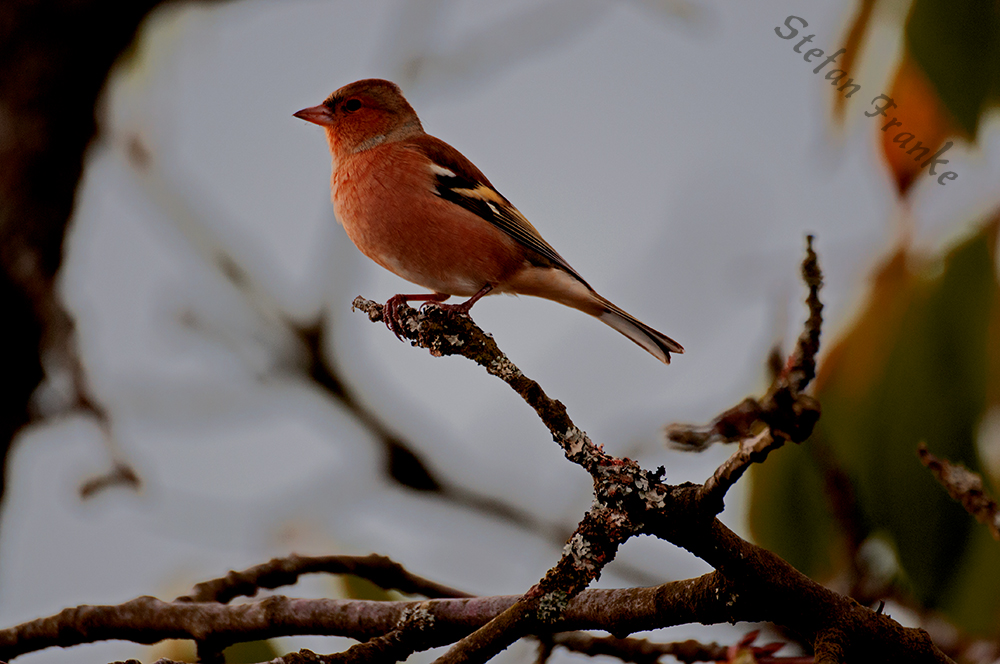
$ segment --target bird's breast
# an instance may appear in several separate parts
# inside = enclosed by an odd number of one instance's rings
[[[332,196],[336,215],[354,244],[372,260],[407,280],[438,292],[470,297],[486,284],[501,285],[525,266],[525,249],[512,238],[473,213],[436,195],[429,158],[416,151],[393,143],[352,155],[336,164],[331,181]]]

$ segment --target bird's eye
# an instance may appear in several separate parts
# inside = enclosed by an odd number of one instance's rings
[[[343,105],[344,110],[348,112],[353,112],[359,110],[362,105],[361,100],[354,98],[346,100]]]

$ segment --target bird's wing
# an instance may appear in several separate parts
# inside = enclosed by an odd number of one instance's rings
[[[430,161],[429,165],[435,184],[436,195],[475,214],[496,227],[555,266],[567,272],[582,283],[589,289],[594,290],[541,235],[529,221],[503,196],[493,187],[483,173],[457,150],[439,139],[426,134],[411,141]]]

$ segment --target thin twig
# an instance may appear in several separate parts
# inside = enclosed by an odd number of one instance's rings
[[[923,630],[905,629],[887,615],[876,613],[812,581],[771,552],[744,541],[715,518],[715,503],[748,463],[737,460],[706,495],[701,484],[664,485],[662,471],[648,472],[633,462],[607,455],[570,421],[562,404],[547,397],[538,385],[523,376],[470,319],[431,308],[424,312],[403,310],[404,333],[434,354],[464,354],[508,382],[538,413],[568,458],[587,470],[593,479],[595,500],[565,548],[560,561],[525,596],[427,600],[422,602],[377,602],[354,600],[299,600],[276,597],[229,606],[218,602],[164,602],[144,597],[116,607],[80,607],[0,632],[0,658],[46,648],[120,637],[145,644],[167,638],[188,638],[213,645],[296,634],[341,635],[369,642],[339,655],[321,656],[305,651],[280,658],[280,664],[338,662],[374,647],[391,660],[420,648],[454,644],[442,661],[483,662],[521,636],[585,629],[603,629],[622,639],[634,632],[693,622],[773,621],[797,634],[825,655],[840,652],[843,660],[950,663]],[[653,535],[687,549],[710,564],[716,570],[699,578],[650,588],[585,591],[625,540],[637,534]],[[762,404],[772,401],[775,410],[761,409],[759,419],[773,439],[803,440],[819,412],[799,391],[809,382],[818,341],[819,311],[814,307],[797,351]],[[426,611],[419,633],[409,631],[406,611]],[[360,299],[355,303],[377,321],[382,307]],[[223,581],[218,597],[229,595],[243,580]],[[264,573],[250,575],[249,588],[263,587]],[[812,296],[819,285],[818,268],[809,278]],[[744,451],[752,462],[754,442]]]
[[[583,632],[570,632],[552,636],[551,643],[555,646],[563,647],[572,652],[592,656],[604,655],[613,657],[623,662],[638,664],[656,664],[664,655],[669,655],[686,664],[721,661],[726,660],[727,648],[716,643],[704,644],[694,640],[669,643],[658,643],[644,639],[609,637],[599,637]]]
[[[588,436],[574,425],[562,403],[547,396],[540,385],[523,374],[499,348],[493,338],[476,325],[468,316],[456,315],[429,305],[420,312],[409,307],[400,308],[399,315],[401,333],[412,345],[428,349],[433,356],[461,355],[475,362],[505,382],[531,406],[563,450],[568,459],[588,470],[606,458],[602,448],[591,441]],[[363,311],[373,323],[383,321],[383,305],[357,296],[352,304],[352,309]]]
[[[822,322],[823,306],[819,298],[819,291],[822,286],[822,275],[812,243],[814,236],[807,236],[807,254],[801,266],[802,277],[808,288],[806,303],[809,315],[793,350],[783,368],[776,375],[765,396],[759,400],[748,398],[720,415],[708,426],[695,426],[684,424],[673,424],[666,428],[667,439],[681,449],[697,451],[717,442],[736,442],[756,435],[761,424],[777,429],[777,434],[795,442],[802,442],[808,437],[818,416],[818,404],[801,394],[815,376]],[[802,417],[815,409],[814,417]]]
[[[115,460],[110,471],[104,474],[87,479],[79,488],[80,497],[85,500],[93,497],[104,490],[114,487],[124,487],[137,492],[142,486],[141,479],[136,471],[128,464],[120,460]]]
[[[813,237],[807,236],[807,256],[802,263],[802,276],[808,288],[806,301],[809,316],[784,369],[778,373],[764,397],[759,400],[749,398],[722,414],[706,427],[694,427],[687,425],[672,425],[666,429],[667,438],[684,449],[702,450],[715,441],[739,442],[739,447],[699,489],[699,501],[717,514],[722,511],[726,494],[752,464],[762,462],[769,454],[789,441],[800,443],[809,437],[819,417],[819,404],[811,397],[802,393],[814,376],[822,322],[822,305],[818,295],[822,282],[822,275],[812,243]]]
[[[663,473],[649,473],[633,462],[608,455],[571,421],[562,403],[547,396],[539,384],[524,375],[500,350],[492,337],[486,334],[467,316],[459,316],[435,307],[427,307],[420,311],[405,307],[399,314],[401,334],[416,346],[427,348],[434,356],[461,355],[472,360],[503,380],[534,409],[568,459],[586,469],[594,481],[595,504],[585,515],[570,538],[558,563],[515,604],[484,626],[462,639],[436,662],[485,661],[518,639],[550,624],[561,615],[569,601],[599,576],[604,566],[614,558],[620,545],[641,531],[643,513],[664,507],[667,488],[659,482]],[[352,308],[364,311],[373,322],[382,321],[383,305],[358,297]]]
[[[239,572],[231,571],[224,577],[196,584],[191,594],[179,597],[178,602],[219,602],[224,604],[239,596],[253,597],[260,588],[269,589],[295,584],[301,575],[310,573],[349,574],[363,578],[386,590],[395,590],[408,594],[434,598],[457,597],[472,597],[468,593],[443,585],[408,572],[403,566],[387,557],[375,554],[364,556],[302,556],[293,554],[287,557],[273,559],[268,562]]]
[[[708,478],[699,491],[701,500],[707,503],[712,502],[719,504],[730,487],[734,485],[750,465],[756,461],[763,461],[772,449],[781,445],[782,441],[777,444],[768,429],[764,429],[754,437],[746,439],[740,441],[738,450],[731,455],[725,462],[718,467],[712,476]]]
[[[1000,541],[1000,507],[984,488],[982,477],[963,466],[935,456],[929,451],[924,443],[919,443],[918,453],[921,463],[926,466],[954,500],[958,501],[968,512],[987,527],[994,539]]]

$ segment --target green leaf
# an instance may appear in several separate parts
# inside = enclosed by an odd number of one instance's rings
[[[1000,70],[997,63],[1000,58],[1000,5],[992,0],[914,0],[906,28],[907,48],[933,84],[942,102],[970,138],[976,137],[980,117],[986,109],[986,101],[992,97]]]
[[[873,527],[891,532],[903,566],[919,602],[928,607],[935,607],[955,571],[955,562],[965,549],[973,522],[939,486],[914,456],[917,444],[923,440],[934,453],[976,468],[975,432],[985,406],[987,330],[995,287],[993,266],[985,236],[980,234],[954,250],[945,261],[941,276],[933,276],[936,265],[920,271],[909,308],[902,318],[895,346],[891,349],[880,380],[862,407],[852,413],[862,426],[861,432],[831,420],[827,431],[840,462],[855,479],[860,506]]]
[[[997,222],[989,223],[937,261],[924,261],[900,251],[882,266],[874,280],[867,308],[825,358],[815,389],[824,412],[813,437],[797,449],[781,449],[755,470],[750,524],[757,539],[805,572],[823,579],[845,570],[848,563],[840,554],[848,540],[834,516],[834,506],[843,511],[844,504],[832,502],[824,481],[835,469],[846,477],[855,502],[852,541],[860,541],[874,532],[887,538],[897,553],[906,585],[923,607],[940,609],[964,628],[973,631],[986,629],[1000,612],[1000,575],[986,573],[1000,568],[1000,546],[991,551],[980,542],[984,530],[945,492],[918,460],[914,450],[923,440],[934,453],[980,472],[975,443],[978,427],[987,405],[991,360],[1000,350],[1000,340],[995,333],[999,297],[994,252]],[[976,583],[976,579],[998,577],[996,583]]]
[[[961,560],[955,560],[956,575],[940,605],[943,612],[971,633],[997,636],[1000,611],[997,599],[1000,595],[1000,550],[1000,544],[992,538],[984,526],[976,524]]]
[[[224,661],[228,664],[251,664],[259,662],[266,662],[277,658],[279,654],[268,640],[259,640],[235,644],[223,650]]]
[[[760,545],[777,553],[797,569],[813,578],[824,579],[832,577],[837,569],[842,566],[845,547],[830,505],[826,497],[822,473],[805,446],[787,446],[779,451],[770,455],[765,464],[752,467],[752,484],[749,517],[754,540]],[[813,436],[805,445],[813,445],[817,436]]]
[[[368,580],[351,574],[341,576],[341,581],[344,593],[347,598],[356,599],[382,601],[387,601],[397,599],[398,595],[393,594]]]

